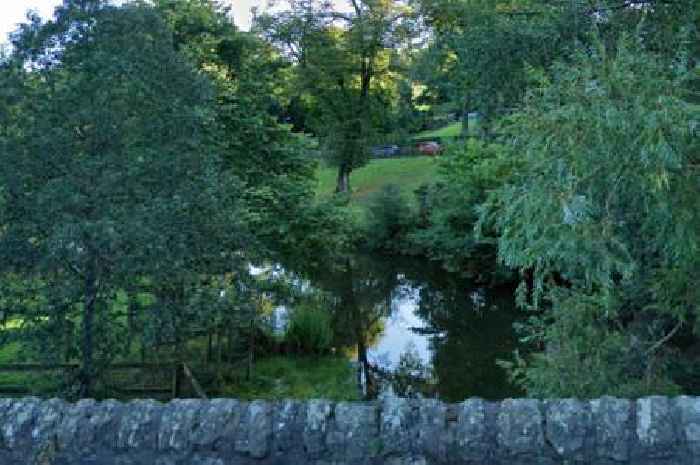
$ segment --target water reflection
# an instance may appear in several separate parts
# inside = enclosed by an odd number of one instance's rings
[[[383,389],[390,389],[400,395],[436,396],[448,401],[458,401],[471,396],[498,399],[522,394],[507,379],[504,371],[495,364],[497,360],[509,357],[516,345],[512,324],[517,316],[510,288],[483,288],[450,274],[422,260],[359,255],[350,258],[335,268],[316,273],[306,273],[313,287],[325,291],[329,297],[328,306],[333,315],[333,326],[337,346],[351,347],[360,368],[358,380],[368,398],[376,397]]]
[[[418,311],[420,300],[419,290],[407,284],[399,284],[402,288],[392,300],[390,313],[384,323],[384,330],[374,345],[368,349],[368,357],[372,363],[385,369],[396,369],[399,365],[402,353],[409,353],[424,365],[430,365],[433,351],[427,334],[432,331],[423,318],[419,317]]]

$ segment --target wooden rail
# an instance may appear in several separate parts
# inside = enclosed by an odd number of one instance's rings
[[[172,387],[160,386],[126,387],[111,385],[109,389],[126,394],[164,394],[169,393],[174,398],[180,397],[181,391],[181,373],[187,378],[198,396],[203,399],[207,399],[207,395],[202,385],[194,375],[190,367],[185,363],[166,363],[162,364],[152,363],[114,363],[105,367],[103,371],[136,370],[161,371],[172,371]],[[0,364],[0,373],[17,372],[41,372],[57,370],[80,370],[80,365],[76,363],[50,364],[34,363],[17,363],[15,364]],[[30,387],[13,384],[4,385],[0,384],[0,394],[14,394],[31,392]],[[218,364],[219,367],[228,367],[232,369],[240,366],[240,364]]]
[[[80,365],[76,363],[60,364],[21,363],[19,364],[0,364],[0,372],[34,371],[46,371],[66,369],[79,369]],[[105,370],[112,371],[112,370],[133,369],[146,369],[150,370],[159,369],[172,369],[175,364],[137,363],[114,363],[105,367]]]

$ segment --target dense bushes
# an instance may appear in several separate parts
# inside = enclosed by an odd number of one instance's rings
[[[517,165],[517,159],[505,156],[502,145],[471,139],[452,144],[439,161],[439,176],[436,182],[422,187],[416,191],[414,202],[402,195],[398,186],[388,185],[372,199],[368,207],[366,240],[369,246],[391,253],[420,254],[442,263],[447,270],[466,274],[481,282],[501,282],[512,278],[511,273],[496,262],[495,232],[485,228],[477,233],[475,228],[478,218],[478,206],[485,201],[488,192],[506,182]]]
[[[411,232],[410,239],[424,254],[443,263],[448,270],[465,273],[481,281],[499,281],[508,278],[508,271],[497,267],[494,234],[486,228],[480,235],[474,230],[478,217],[477,208],[485,199],[488,192],[506,182],[515,167],[517,159],[507,157],[499,144],[471,139],[465,142],[452,145],[440,162],[439,182],[419,192],[420,212],[420,227]]]
[[[292,312],[285,338],[288,345],[291,349],[300,352],[311,354],[321,354],[329,351],[333,341],[333,333],[331,325],[331,316],[329,312],[315,306],[309,305],[297,307]]]
[[[407,200],[402,194],[400,188],[393,184],[388,184],[370,200],[367,212],[367,243],[374,248],[396,253],[405,253],[410,251],[410,245],[407,240],[407,235],[414,225],[415,219],[415,214]]]

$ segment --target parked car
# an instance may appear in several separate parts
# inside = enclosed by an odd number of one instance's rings
[[[377,157],[389,157],[398,155],[400,152],[399,146],[395,145],[383,145],[379,146],[374,146],[371,150],[372,156]]]
[[[419,152],[423,154],[432,156],[436,155],[441,152],[442,148],[440,144],[435,141],[426,141],[424,142],[419,142],[416,147]]]

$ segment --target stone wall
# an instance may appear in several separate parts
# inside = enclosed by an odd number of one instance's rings
[[[493,403],[474,398],[459,404],[446,404],[433,400],[386,399],[376,403],[333,403],[325,401],[242,402],[228,399],[206,401],[178,400],[165,404],[147,400],[127,402],[83,400],[73,405],[60,400],[0,399],[0,465],[271,465],[440,464],[513,465],[587,464],[604,465],[700,465],[700,398],[682,397],[675,398],[651,397],[633,401],[611,398],[582,402],[575,400],[544,401],[517,399]]]

